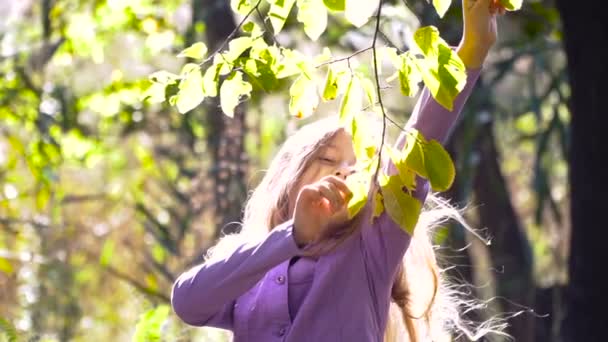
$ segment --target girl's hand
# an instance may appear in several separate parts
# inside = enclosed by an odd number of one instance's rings
[[[302,246],[308,243],[318,242],[332,229],[339,226],[348,220],[348,215],[347,204],[352,194],[346,185],[343,179],[333,176],[328,176],[323,178],[315,183],[302,187],[297,198],[294,213],[294,238],[297,244]]]
[[[497,40],[497,31],[496,14],[505,14],[505,8],[500,4],[499,0],[463,0],[463,20],[464,24],[462,40],[458,48],[458,54],[468,68],[477,68],[481,67],[490,49]]]

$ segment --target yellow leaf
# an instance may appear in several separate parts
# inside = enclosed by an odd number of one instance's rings
[[[425,168],[428,174],[428,179],[433,190],[438,191],[447,191],[451,186],[455,177],[455,168],[452,160],[449,154],[438,141],[432,140],[425,146],[424,157]]]
[[[364,207],[366,202],[367,202],[370,183],[371,179],[371,175],[367,172],[359,172],[349,176],[346,180],[346,184],[352,193],[352,197],[348,200],[348,206],[349,218],[353,217]]]
[[[420,214],[421,208],[421,202],[403,191],[403,185],[399,176],[390,176],[380,175],[380,183],[384,200],[384,206],[388,214],[393,220],[397,224],[409,234],[412,235]]]

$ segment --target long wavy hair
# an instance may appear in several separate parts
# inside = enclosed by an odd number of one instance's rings
[[[384,336],[384,342],[411,341],[440,341],[449,336],[465,336],[470,340],[476,340],[491,332],[501,333],[504,326],[498,322],[492,320],[484,323],[474,323],[464,318],[463,313],[482,306],[484,304],[467,297],[466,291],[462,291],[460,286],[450,283],[443,269],[439,267],[431,237],[434,229],[449,220],[455,220],[470,229],[462,216],[462,212],[431,192],[427,197],[409,247],[404,257],[392,287],[388,321]],[[316,121],[301,128],[286,140],[271,163],[263,178],[251,194],[245,206],[242,228],[239,233],[222,236],[220,240],[207,254],[208,258],[222,258],[243,242],[262,240],[272,228],[289,219],[289,207],[290,199],[290,191],[298,182],[304,172],[320,151],[322,146],[330,142],[343,127],[335,119],[330,118]],[[330,251],[361,226],[361,220],[354,218],[340,235],[331,237]],[[327,248],[326,250],[311,250],[311,254],[328,252]]]

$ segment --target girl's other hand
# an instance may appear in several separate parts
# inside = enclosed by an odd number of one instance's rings
[[[347,204],[352,195],[343,179],[332,175],[333,176],[327,176],[316,182],[302,187],[297,198],[293,217],[294,221],[294,237],[297,244],[301,246],[310,243],[319,241],[334,228],[338,227],[347,222],[348,218]]]

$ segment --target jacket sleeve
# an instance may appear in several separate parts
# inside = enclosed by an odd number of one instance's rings
[[[303,249],[298,247],[293,237],[293,224],[291,220],[276,227],[260,242],[251,242],[240,245],[230,255],[223,259],[212,258],[180,275],[173,285],[171,297],[172,306],[177,316],[187,324],[199,326],[209,326],[227,329],[233,329],[233,308],[237,298],[256,284],[271,269],[282,262],[302,253]]]
[[[362,236],[368,261],[375,272],[380,272],[374,277],[387,281],[392,278],[408,247],[411,237],[392,220],[385,211],[368,229],[363,229]],[[434,139],[444,144],[458,120],[463,107],[471,92],[480,74],[481,69],[467,69],[467,82],[464,88],[455,99],[452,111],[447,110],[434,99],[427,88],[423,90],[405,128],[414,128],[421,132],[428,140]],[[417,184],[414,196],[424,204],[429,188],[429,182],[417,176]],[[406,139],[406,134],[402,133],[396,143],[396,148],[403,149]],[[390,160],[386,166],[389,174],[396,174],[396,169]]]

